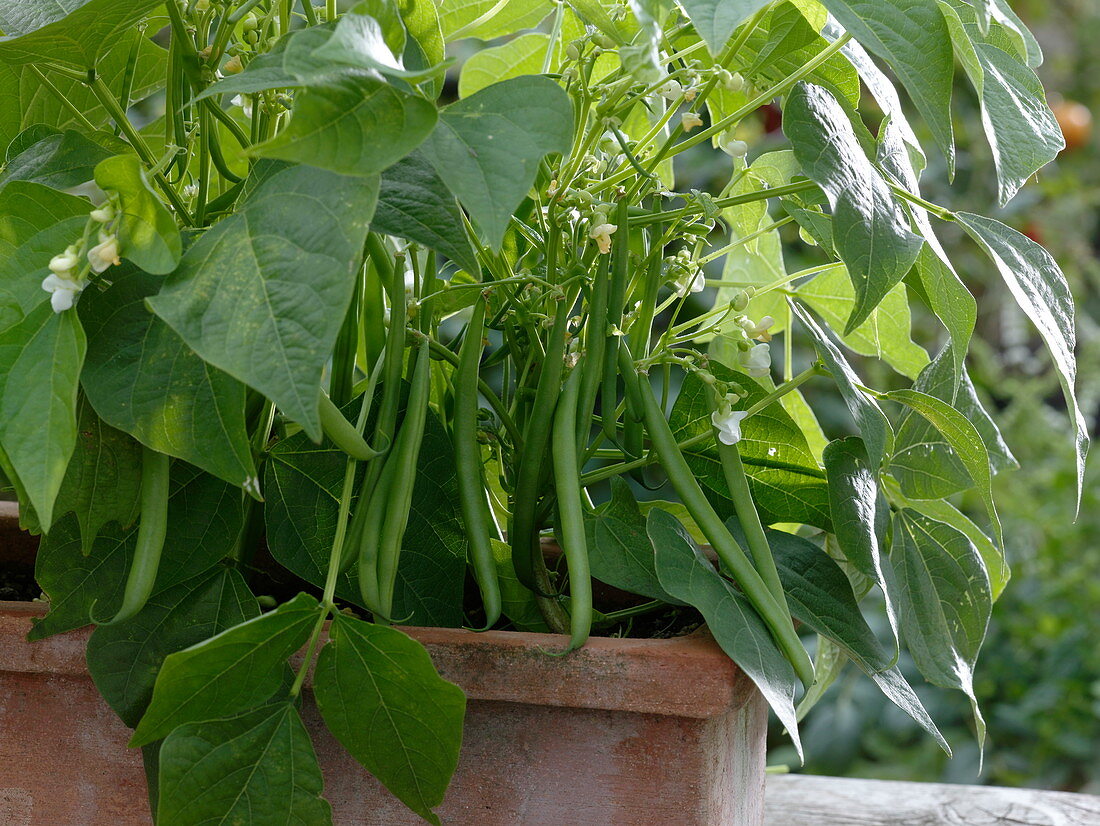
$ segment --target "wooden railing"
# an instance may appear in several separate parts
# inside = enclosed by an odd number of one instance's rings
[[[765,826],[1100,826],[1100,796],[1012,788],[869,780],[799,775],[773,775],[768,777],[765,801]]]

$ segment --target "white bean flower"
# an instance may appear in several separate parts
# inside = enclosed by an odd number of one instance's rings
[[[661,86],[656,89],[657,95],[669,101],[675,101],[682,95],[683,89],[680,83],[675,80],[669,80]]]
[[[52,273],[41,282],[42,289],[50,293],[51,306],[55,313],[60,313],[71,308],[75,303],[76,297],[83,289],[86,284]]]
[[[764,316],[759,322],[755,322],[751,319],[747,317],[743,318],[739,323],[741,327],[745,332],[748,337],[763,342],[767,342],[771,340],[771,335],[769,331],[775,322],[773,317],[769,316]]]
[[[745,141],[734,138],[732,136],[723,138],[720,144],[720,149],[726,154],[733,158],[742,158],[747,155],[749,147]]]
[[[698,114],[691,112],[687,112],[682,115],[681,121],[681,125],[684,132],[689,132],[695,128],[700,126],[704,123],[702,119]]]
[[[759,343],[752,346],[747,350],[740,351],[738,355],[738,361],[746,370],[749,375],[755,377],[763,377],[770,373],[771,365],[770,346],[766,343]]]
[[[101,273],[111,266],[120,264],[119,247],[117,236],[100,234],[100,243],[88,250],[87,257],[93,273]]]
[[[736,411],[731,409],[728,401],[724,401],[719,408],[712,413],[711,418],[712,423],[716,430],[718,439],[721,443],[728,445],[735,445],[742,439],[741,422],[748,415],[747,411],[740,410]]]
[[[610,252],[611,244],[611,236],[617,229],[617,225],[609,223],[601,223],[592,227],[589,237],[597,242],[598,249],[601,254],[606,254]]]

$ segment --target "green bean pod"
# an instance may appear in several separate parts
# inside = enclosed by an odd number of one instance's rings
[[[490,527],[493,520],[486,495],[480,451],[477,439],[478,383],[480,361],[483,350],[485,299],[478,299],[467,327],[459,353],[459,363],[454,375],[454,401],[453,438],[460,509],[466,530],[470,560],[481,595],[486,617],[486,630],[498,621],[501,613],[501,594],[496,565],[492,551]]]
[[[328,396],[322,390],[320,404],[320,419],[323,432],[336,446],[353,458],[360,461],[371,459],[378,455],[377,451],[371,448],[353,424],[348,421]]]
[[[609,287],[601,395],[601,415],[603,431],[610,441],[616,442],[618,437],[614,412],[617,408],[618,356],[620,345],[620,335],[613,331],[621,327],[627,287],[629,280],[629,261],[630,243],[627,203],[625,198],[619,202],[616,215],[617,233],[613,236],[611,279]]]
[[[140,491],[140,520],[134,554],[128,575],[121,607],[112,619],[103,623],[94,618],[94,602],[89,611],[92,621],[98,625],[109,625],[119,623],[136,615],[146,604],[153,591],[158,571],[166,534],[169,491],[169,456],[142,446],[142,473]]]
[[[603,361],[606,344],[604,321],[607,317],[608,295],[610,288],[609,255],[601,255],[592,287],[586,331],[584,366],[580,382],[577,415],[577,444],[587,444],[591,430],[591,419],[596,399],[601,389]]]
[[[360,592],[364,605],[377,616],[387,616],[382,607],[378,572],[381,538],[387,511],[390,504],[395,465],[387,460],[384,464],[368,500],[360,502],[360,508],[353,517],[350,529],[358,528],[358,552],[357,569]],[[356,525],[361,511],[363,515],[361,528]]]
[[[714,510],[684,458],[662,410],[650,387],[631,369],[623,378],[634,385],[643,402],[646,425],[653,446],[661,460],[661,464],[680,499],[721,560],[733,575],[745,595],[768,627],[773,637],[806,687],[813,683],[814,671],[812,663],[796,632],[789,612],[775,600],[768,588],[728,529]]]
[[[392,466],[393,472],[379,546],[377,576],[382,614],[387,620],[391,617],[393,596],[401,547],[411,508],[417,473],[417,464],[424,433],[431,390],[431,371],[427,337],[422,337],[411,370],[411,386],[407,406],[398,436],[387,459],[387,466]]]
[[[588,640],[593,620],[593,598],[586,535],[583,517],[582,489],[580,481],[575,427],[581,372],[576,368],[566,383],[554,417],[552,439],[552,456],[558,516],[558,535],[568,567],[570,594],[570,639],[566,651],[572,651],[580,647]]]

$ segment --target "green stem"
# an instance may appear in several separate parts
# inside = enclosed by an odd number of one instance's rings
[[[32,63],[26,64],[46,88],[78,122],[87,131],[93,132],[97,129],[84,114],[82,110],[75,106],[59,88],[44,74],[40,68]]]

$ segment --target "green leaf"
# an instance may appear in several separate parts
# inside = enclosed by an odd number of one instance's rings
[[[655,567],[653,546],[646,531],[646,519],[638,508],[637,503],[633,503],[633,514],[628,516],[617,510],[589,512],[584,516],[591,573],[593,577],[618,589],[675,604],[684,604],[679,600],[670,596],[660,584]],[[616,477],[612,483],[617,492],[633,497],[625,483]]]
[[[917,666],[926,679],[939,686],[960,689],[970,698],[977,728],[979,744],[984,742],[985,725],[978,708],[972,681],[973,670],[989,619],[992,605],[988,578],[980,556],[968,538],[955,529],[909,509],[903,509],[894,516],[890,557],[897,578],[902,634]]]
[[[910,307],[905,285],[899,283],[887,292],[880,304],[872,310],[865,321],[840,339],[845,346],[858,354],[876,357],[885,361],[902,374],[914,379],[929,362],[928,352],[912,341]],[[796,290],[800,299],[816,311],[834,329],[841,329],[855,304],[855,294],[844,264],[838,264],[835,268],[821,273]]]
[[[994,263],[1016,301],[1038,330],[1052,356],[1075,431],[1079,507],[1087,451],[1089,443],[1088,427],[1075,397],[1074,388],[1076,374],[1074,312],[1073,298],[1061,269],[1049,252],[1022,234],[995,220],[968,213],[957,213],[957,219]]]
[[[874,54],[887,61],[899,79],[928,125],[948,164],[949,173],[953,174],[955,159],[950,110],[954,64],[949,30],[936,0],[912,0],[885,2],[881,0],[823,0],[822,4],[856,40]]]
[[[435,414],[429,411],[419,458],[411,512],[403,541],[394,613],[414,624],[457,627],[463,625],[462,598],[467,543],[459,511],[453,453],[449,438]],[[305,580],[321,587],[325,581],[328,561],[336,533],[338,509],[347,455],[326,441],[316,446],[303,432],[282,440],[273,448],[265,470],[265,520],[269,547],[276,561]],[[355,566],[339,576],[336,594],[342,599],[360,606],[362,601]],[[346,410],[352,418],[358,413],[358,398]],[[367,420],[366,432],[372,432],[373,421]],[[357,497],[352,503],[353,512],[358,505]]]
[[[34,63],[44,60],[77,65],[81,68],[93,68],[99,55],[160,4],[160,0],[20,0],[16,3],[5,4],[0,11],[0,30],[8,37],[0,41],[0,61],[11,63]]]
[[[78,405],[78,420],[76,444],[54,507],[55,518],[71,512],[77,515],[84,554],[89,553],[96,536],[108,522],[118,522],[121,527],[129,528],[137,517],[141,474],[141,447],[127,435],[111,427],[99,418],[85,398],[81,398]]]
[[[792,616],[826,638],[838,644],[848,657],[877,684],[884,695],[934,737],[949,756],[950,748],[909,683],[894,664],[895,657],[882,648],[861,613],[847,576],[821,548],[804,538],[784,532],[767,530],[767,536]],[[735,520],[731,520],[730,526],[740,541],[744,534]]]
[[[993,32],[981,33],[973,7],[961,3],[953,5],[941,3],[960,59],[981,102],[982,124],[992,151],[997,173],[999,202],[1003,207],[1033,174],[1055,158],[1066,144],[1056,119],[1047,105],[1042,83],[1030,67],[1002,47],[993,36],[1003,31],[999,24]]]
[[[404,238],[424,244],[449,258],[466,271],[476,274],[480,269],[469,239],[464,228],[461,212],[453,195],[420,152],[415,151],[387,169],[382,175],[377,207],[372,220],[372,228],[376,231]]]
[[[769,0],[679,0],[698,33],[706,43],[712,55],[718,56],[738,26],[767,4]]]
[[[15,180],[33,181],[60,190],[71,188],[91,180],[95,165],[118,150],[117,145],[122,143],[110,135],[97,135],[98,140],[94,141],[82,134],[70,129],[63,132],[43,125],[37,125],[20,133],[8,147],[6,162],[0,175],[0,185]],[[103,144],[117,144],[112,149]]]
[[[971,478],[986,507],[997,543],[1003,545],[1001,525],[991,493],[991,469],[989,453],[976,427],[961,413],[949,404],[933,396],[910,389],[901,389],[884,394],[883,398],[902,403],[914,410],[930,422],[946,440]]]
[[[857,571],[879,586],[885,601],[886,611],[894,641],[894,658],[897,653],[897,622],[893,595],[888,583],[881,540],[886,534],[890,509],[878,491],[877,466],[871,464],[862,440],[855,436],[830,442],[825,448],[823,458],[829,483],[829,491],[835,538],[840,551]]]
[[[98,690],[111,707],[128,726],[135,727],[150,702],[157,673],[166,657],[205,640],[259,614],[259,607],[240,573],[230,568],[219,568],[203,573],[153,595],[147,604],[135,617],[121,623],[97,628],[88,642],[87,659],[89,670]]]
[[[864,153],[847,114],[831,93],[819,86],[800,84],[789,95],[784,108],[783,127],[806,174],[826,192],[833,210],[834,242],[838,253],[847,266],[857,299],[844,329],[848,335],[866,320],[871,312],[910,269],[923,243],[922,239],[910,231],[908,219],[885,182]]]
[[[286,659],[304,644],[320,615],[320,606],[315,598],[303,593],[272,611],[235,626],[197,645],[169,655],[157,676],[151,701],[132,738],[130,746],[143,745],[166,736],[178,726],[244,710],[267,700],[282,686]]]
[[[135,155],[120,155],[102,161],[95,167],[95,179],[98,186],[106,192],[117,194],[119,217],[117,230],[122,256],[146,272],[159,275],[170,273],[178,265],[182,251],[182,241],[173,215],[162,203],[150,184],[140,161]]]
[[[62,193],[38,183],[28,182],[11,182],[0,188],[0,253],[0,288],[7,292],[12,289],[12,281],[19,278],[34,282],[34,277],[26,272],[12,267],[14,251],[32,241],[37,234],[48,232],[61,224],[76,227],[76,223],[67,223],[75,218],[86,219],[90,210],[90,204],[84,199]],[[32,266],[45,275],[47,262],[52,254],[44,250]],[[45,292],[37,299],[46,300]],[[32,284],[40,291],[40,283]],[[26,304],[26,310],[34,305]]]
[[[437,112],[435,105],[426,99],[403,92],[382,80],[358,76],[334,78],[324,85],[310,86],[296,95],[290,123],[272,139],[251,148],[251,154],[306,164],[346,175],[373,176],[402,158],[426,139],[436,124]]]
[[[308,733],[293,703],[276,703],[233,716],[182,725],[166,738],[160,750],[158,822],[179,826],[196,826],[213,823],[296,823],[322,826],[332,823],[330,804],[321,797],[324,779]]]
[[[958,369],[962,370],[962,363],[975,327],[977,314],[977,302],[958,276],[928,225],[927,231],[922,231],[927,242],[918,256],[914,270],[929,306],[947,329]],[[928,223],[926,216],[923,223]]]
[[[809,333],[818,356],[834,380],[856,424],[865,443],[868,456],[872,464],[872,469],[876,474],[885,455],[892,450],[893,434],[888,420],[876,402],[860,389],[861,382],[828,333],[819,326],[806,311],[796,304],[791,304],[793,312]]]
[[[460,688],[440,677],[424,647],[397,629],[370,624],[337,614],[332,623],[329,642],[321,649],[314,677],[314,691],[318,706],[327,727],[353,756],[409,808],[437,826],[441,822],[432,809],[441,803],[458,761],[466,699]]]
[[[85,336],[74,311],[55,313],[47,301],[40,304],[19,322],[0,332],[0,441],[44,528],[48,530],[53,521],[54,502],[62,484],[76,441],[76,409],[78,381],[86,346]]]
[[[752,679],[789,733],[800,758],[802,753],[794,706],[796,678],[793,668],[777,646],[766,626],[747,601],[733,585],[721,577],[686,531],[673,516],[655,508],[647,517],[647,532],[654,548],[656,570],[662,587],[673,596],[697,608],[703,615],[712,634],[725,653]]]
[[[791,522],[810,524],[828,531],[831,527],[826,480],[799,427],[779,403],[773,403],[742,423],[742,440],[738,445],[749,480],[750,489],[764,523]],[[684,451],[689,465],[706,489],[715,494],[711,498],[721,515],[727,516],[734,512],[714,440],[710,403],[706,397],[710,390],[694,373],[685,378],[670,415],[670,425],[679,442],[706,434],[708,439]],[[754,381],[712,360],[711,372],[721,380],[734,383],[746,394],[741,405],[747,409],[764,397],[767,391]]]
[[[525,76],[494,84],[442,110],[436,128],[423,146],[423,152],[450,190],[457,194],[493,248],[499,248],[513,212],[527,194],[535,178],[539,163],[545,154],[568,152],[572,137],[572,105],[566,93],[553,80],[539,76]]]
[[[971,475],[950,445],[931,423],[921,416],[908,412],[898,426],[894,453],[890,459],[889,469],[898,481],[904,496],[917,499],[940,499],[971,487],[973,483]],[[992,472],[1019,466],[992,419],[980,403],[972,383],[964,368],[960,375],[955,369],[955,359],[950,344],[922,373],[913,389],[937,398],[952,406],[974,425],[989,453]]]
[[[146,308],[145,299],[156,294],[163,280],[130,268],[116,268],[111,286],[104,291],[88,290],[79,303],[79,314],[89,337],[88,352],[81,383],[96,412],[109,424],[128,433],[155,450],[181,458],[257,495],[258,485],[245,423],[245,387],[227,374],[201,360],[172,328]]]
[[[263,165],[260,179],[236,212],[208,230],[184,255],[179,267],[167,279],[159,294],[148,299],[149,306],[167,322],[201,358],[268,396],[289,418],[301,423],[312,439],[320,439],[319,400],[321,372],[330,355],[354,289],[354,281],[378,193],[377,179],[344,176],[304,166],[276,167]]]
[[[538,607],[534,593],[519,582],[512,561],[510,544],[491,538],[491,544],[501,592],[502,612],[518,630],[548,633],[549,629],[544,620]]]
[[[505,0],[504,4],[495,0],[442,0],[438,5],[440,26],[445,40],[450,42],[460,37],[475,37],[485,41],[525,29],[534,28],[551,12],[543,0]]]
[[[295,31],[279,39],[268,52],[256,56],[242,72],[224,78],[209,86],[195,97],[197,101],[218,94],[245,95],[276,88],[294,88],[322,85],[353,73],[347,68],[315,56],[315,52],[332,37],[333,25],[325,25]]]
[[[29,637],[37,639],[90,624],[91,605],[95,602],[97,615],[113,613],[118,607],[136,544],[137,526],[125,531],[112,522],[100,530],[86,555],[77,519],[71,516],[59,520],[42,541],[36,560],[36,580],[50,599],[50,613],[36,624]],[[154,590],[154,595],[215,565],[234,549],[243,526],[244,518],[240,492],[225,483],[178,461],[172,466],[167,530]]]
[[[380,21],[369,14],[358,13],[359,6],[340,17],[330,39],[316,49],[313,56],[317,59],[329,61],[351,67],[411,80],[416,80],[440,72],[438,66],[420,70],[406,70],[399,58],[401,48],[392,48],[396,43],[388,43]],[[405,34],[403,24],[396,17],[396,8],[391,6],[395,17],[390,28],[400,33],[403,48]]]
[[[59,129],[83,125],[43,83],[32,65],[6,65],[0,59],[0,147],[7,147],[20,131],[32,126],[43,124]],[[167,67],[167,51],[146,37],[139,27],[133,27],[121,34],[109,44],[110,48],[98,58],[97,75],[117,98],[121,95],[124,77],[130,64],[131,50],[137,50],[132,75],[131,101],[139,101],[163,86]],[[99,127],[107,123],[107,114],[88,86],[81,81],[50,73],[51,82],[93,126]]]
[[[550,42],[549,35],[536,32],[519,36],[503,44],[478,51],[463,63],[459,79],[459,96],[465,98],[499,81],[527,75],[538,75],[542,73],[546,55]]]

